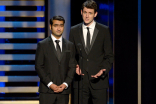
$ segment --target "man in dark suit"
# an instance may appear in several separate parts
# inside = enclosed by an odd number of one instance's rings
[[[93,20],[97,15],[97,6],[96,2],[92,0],[87,0],[89,1],[84,2],[82,6],[81,14],[83,19],[83,23],[81,23],[75,26],[71,27],[70,33],[69,40],[74,43],[76,52],[76,55],[75,55],[77,62],[76,74],[75,75],[73,84],[74,90],[74,104],[84,104],[88,104],[88,99],[92,99],[93,104],[107,104],[107,89],[109,86],[108,78],[108,74],[111,69],[113,61],[112,43],[110,34],[109,29],[108,27],[97,22]],[[81,99],[82,103],[81,102],[79,99]]]
[[[35,61],[35,68],[38,74],[40,79],[39,92],[40,92],[39,99],[40,104],[68,104],[69,98],[69,93],[71,92],[71,88],[70,85],[73,79],[76,67],[75,60],[75,56],[74,58],[75,52],[74,45],[70,42],[62,37],[62,34],[64,30],[64,25],[65,21],[63,17],[61,16],[54,16],[54,17],[50,19],[50,29],[52,33],[50,36],[39,42],[37,47]]]

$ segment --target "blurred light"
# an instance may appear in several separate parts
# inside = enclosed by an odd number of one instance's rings
[[[106,21],[108,21],[108,15],[100,15],[101,20]]]
[[[113,85],[113,78],[109,78],[109,84],[112,85]]]
[[[0,87],[5,87],[5,82],[0,82]]]
[[[0,21],[5,21],[5,17],[0,17]]]
[[[40,82],[37,82],[37,86],[41,85],[40,84]],[[36,92],[37,95],[39,95],[39,92]]]
[[[5,6],[0,6],[0,11],[5,11]]]
[[[99,5],[99,9],[107,10],[112,11],[114,11],[114,5],[112,4],[108,4],[110,5],[100,3]]]
[[[5,87],[5,82],[0,82],[0,87]],[[0,76],[4,76],[5,74],[5,72],[4,71],[0,71]]]
[[[45,6],[37,6],[37,11],[45,11]],[[37,21],[45,21],[45,17],[37,17]],[[37,28],[37,32],[44,32],[46,31],[41,28]],[[37,43],[38,42],[41,40],[37,39]]]
[[[5,6],[0,6],[0,11],[5,11],[6,7],[5,9]],[[0,21],[5,21],[5,17],[0,17]],[[5,32],[5,28],[0,28],[0,32]]]
[[[38,82],[37,85],[38,87],[40,84],[40,82]]]
[[[104,4],[100,3],[99,5],[99,9],[103,9],[108,10],[109,8],[110,7],[106,4]]]

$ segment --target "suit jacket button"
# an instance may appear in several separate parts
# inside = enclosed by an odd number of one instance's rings
[[[86,60],[89,61],[89,59]]]

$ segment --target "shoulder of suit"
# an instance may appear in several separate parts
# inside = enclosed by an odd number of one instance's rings
[[[97,26],[103,28],[108,29],[109,27],[103,24],[96,22]]]
[[[66,39],[64,39],[67,44],[74,44],[72,42]]]
[[[95,26],[108,29],[109,27],[103,24],[96,22],[97,25]],[[71,30],[79,28],[81,25],[82,27],[82,23],[80,23],[71,27]]]
[[[47,43],[49,39],[50,38],[52,38],[50,36],[38,42],[41,44]]]
[[[75,29],[80,27],[81,25],[82,27],[82,23],[79,23],[79,24],[72,26],[71,29]]]

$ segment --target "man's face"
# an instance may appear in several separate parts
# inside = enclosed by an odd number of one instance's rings
[[[57,38],[59,38],[62,34],[64,30],[64,25],[63,21],[55,20],[53,20],[53,24],[51,25],[50,26],[50,30],[52,31],[52,35],[56,37]]]
[[[97,16],[97,12],[94,12],[94,9],[92,9],[84,7],[82,11],[81,9],[81,14],[84,22],[86,26],[87,25],[88,27],[93,21],[95,16],[96,17]]]

